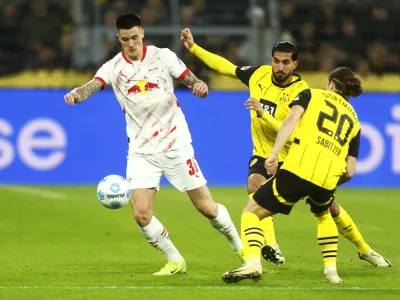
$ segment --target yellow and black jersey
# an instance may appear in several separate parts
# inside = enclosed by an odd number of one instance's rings
[[[271,115],[282,123],[288,114],[290,109],[289,105],[292,101],[301,91],[309,88],[307,83],[301,79],[300,75],[294,74],[291,82],[284,86],[280,86],[274,83],[272,79],[272,67],[267,64],[262,66],[245,66],[236,68],[236,76],[245,84],[249,87],[250,92],[250,96],[259,100],[263,106],[265,112]],[[263,119],[258,117],[256,111],[251,111],[251,133],[254,146],[253,155],[265,158],[269,156],[276,139],[276,131],[272,130],[268,124]],[[281,162],[286,158],[291,144],[287,144],[282,150],[279,155],[279,161]]]
[[[318,89],[308,89],[299,93],[293,100],[289,106],[299,105],[306,109],[300,120],[295,133],[295,138],[288,155],[281,168],[287,170],[303,179],[323,188],[329,190],[335,189],[338,181],[342,174],[346,172],[346,157],[351,156],[358,158],[360,139],[361,126],[356,112],[352,106],[345,97],[336,92]]]

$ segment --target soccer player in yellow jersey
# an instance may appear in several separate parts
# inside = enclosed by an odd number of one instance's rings
[[[300,91],[308,88],[308,84],[293,72],[297,66],[297,49],[295,45],[289,42],[279,42],[273,47],[271,66],[267,65],[255,67],[248,66],[242,67],[236,66],[224,58],[207,51],[196,44],[189,29],[183,29],[181,38],[186,48],[213,69],[224,75],[239,79],[249,87],[251,98],[244,103],[251,110],[251,130],[254,147],[253,154],[250,160],[248,178],[248,193],[250,198],[259,187],[270,177],[264,167],[264,161],[270,154],[276,138],[277,131],[289,112],[289,105]],[[330,211],[340,233],[357,246],[360,258],[369,262],[375,266],[384,267],[391,266],[386,259],[371,249],[362,236],[352,219],[342,207],[335,202],[331,206]],[[265,239],[263,243],[262,254],[265,259],[279,265],[286,262],[276,241],[272,217],[263,218],[260,225],[264,233]],[[288,149],[293,141],[293,137],[283,148],[278,155],[278,161],[281,166],[288,153]]]
[[[227,60],[219,56],[209,52],[194,43],[193,37],[189,29],[183,29],[181,38],[186,48],[199,58],[211,68],[227,76],[239,79],[250,88],[250,96],[257,99],[263,107],[265,114],[269,114],[281,123],[287,115],[290,109],[288,105],[300,91],[308,88],[307,83],[297,74],[292,73],[297,65],[297,49],[291,42],[283,42],[276,44],[273,50],[273,57],[271,65],[238,67]],[[264,167],[264,162],[271,152],[276,136],[276,132],[271,129],[269,125],[265,122],[264,117],[257,117],[257,112],[251,111],[251,132],[253,144],[253,155],[249,161],[248,184],[247,188],[250,199],[253,194],[269,177]],[[265,245],[269,245],[262,250],[266,259],[273,262],[279,266],[286,261],[285,260],[276,241],[272,217],[263,219],[262,226],[265,231]],[[288,144],[283,149],[279,155],[279,161],[281,164],[287,155],[290,145]]]
[[[318,242],[322,252],[324,263],[324,273],[328,282],[335,284],[344,282],[337,273],[336,266],[338,231],[336,224],[329,211],[335,196],[336,187],[350,180],[355,171],[359,148],[361,127],[356,112],[348,100],[350,96],[358,97],[362,92],[361,83],[349,68],[338,68],[331,73],[328,80],[327,90],[315,89],[308,89],[301,92],[294,98],[290,105],[291,109],[279,130],[275,143],[265,164],[268,174],[276,175],[260,187],[248,203],[242,214],[241,221],[241,227],[246,263],[240,268],[223,274],[223,280],[228,283],[237,282],[243,279],[260,279],[262,272],[262,266],[260,260],[261,246],[264,242],[263,232],[259,223],[265,218],[278,213],[289,214],[293,206],[303,197],[307,197],[317,223]],[[297,126],[295,136],[288,155],[278,172],[279,154]]]

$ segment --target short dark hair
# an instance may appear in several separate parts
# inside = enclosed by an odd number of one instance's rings
[[[137,26],[140,27],[142,26],[142,22],[140,16],[136,14],[132,13],[127,13],[120,15],[117,19],[115,24],[117,30],[124,29],[126,29],[127,30]]]
[[[346,67],[341,67],[332,71],[329,77],[329,81],[333,81],[337,90],[344,94],[344,96],[348,97],[352,96],[357,97],[362,94],[363,90],[360,80],[356,76],[354,72],[350,69]]]
[[[292,43],[288,41],[282,41],[277,43],[273,46],[271,54],[272,54],[272,58],[274,56],[275,52],[279,52],[290,53],[292,54],[292,57],[291,57],[293,61],[297,61],[298,55],[298,50],[296,46]]]

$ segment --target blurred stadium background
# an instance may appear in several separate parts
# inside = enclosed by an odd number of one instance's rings
[[[299,69],[307,79],[318,84],[320,77],[314,77],[321,72],[328,72],[337,66],[344,64],[354,69],[370,83],[366,88],[374,90],[397,90],[399,85],[395,83],[400,72],[400,0],[218,0],[147,0],[139,1],[117,0],[0,0],[0,86],[24,86],[65,87],[75,86],[91,76],[99,65],[120,51],[114,28],[114,20],[121,12],[134,11],[142,16],[146,33],[146,43],[170,48],[181,56],[193,71],[209,81],[214,89],[244,89],[240,83],[226,79],[222,80],[209,71],[182,48],[179,38],[179,32],[184,27],[191,27],[199,44],[214,52],[221,54],[237,65],[260,64],[270,62],[270,49],[277,40],[290,40],[297,44],[301,52]]]

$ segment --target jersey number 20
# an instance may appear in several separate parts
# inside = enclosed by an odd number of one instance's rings
[[[347,114],[343,114],[339,116],[337,108],[335,105],[326,100],[325,101],[326,105],[332,109],[332,113],[328,114],[324,112],[320,112],[317,123],[317,126],[320,131],[332,137],[334,135],[335,140],[342,146],[346,144],[348,137],[354,126],[354,122]],[[337,128],[335,134],[329,129],[323,126],[325,120],[330,121],[337,124]],[[348,125],[348,128],[345,134],[343,139],[341,138],[344,125],[347,121]]]

